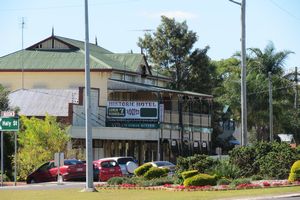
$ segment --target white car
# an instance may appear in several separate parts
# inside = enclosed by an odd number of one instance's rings
[[[132,176],[134,172],[134,171],[138,166],[135,162],[133,158],[134,157],[111,157],[109,158],[105,158],[107,159],[111,159],[116,161],[119,165],[121,169],[123,176]]]

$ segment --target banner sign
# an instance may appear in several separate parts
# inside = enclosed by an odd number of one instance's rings
[[[107,118],[118,119],[122,119],[126,120],[128,119],[141,120],[148,119],[155,120],[153,119],[158,120],[158,102],[150,101],[108,101],[107,106]]]

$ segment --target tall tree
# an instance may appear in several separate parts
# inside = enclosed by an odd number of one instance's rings
[[[11,165],[13,150],[13,139],[12,134],[4,132],[2,132],[4,141],[3,147],[4,153],[4,170],[6,174],[6,176],[11,178],[12,176],[12,165]],[[0,111],[7,111],[9,108],[9,102],[8,97],[9,91],[4,87],[0,84]]]
[[[145,50],[148,61],[156,68],[161,68],[168,75],[172,76],[171,88],[179,90],[183,90],[187,89],[190,82],[189,77],[193,80],[201,80],[198,76],[207,77],[206,81],[201,84],[209,82],[207,74],[200,73],[199,70],[205,68],[201,66],[209,67],[209,59],[206,54],[209,48],[207,47],[203,49],[195,49],[193,52],[193,46],[197,40],[197,36],[195,32],[188,30],[188,27],[185,21],[181,23],[177,22],[173,19],[162,16],[161,23],[154,34],[146,33],[143,38],[139,38],[138,46]],[[194,74],[192,76],[192,72],[198,73],[198,75]],[[192,89],[196,89],[196,87],[192,87]]]
[[[9,106],[8,96],[9,92],[7,89],[0,84],[0,110],[3,111],[7,110]]]
[[[286,60],[291,53],[294,53],[291,51],[285,50],[277,52],[275,47],[273,43],[270,41],[262,52],[259,48],[249,48],[250,53],[252,53],[251,60],[249,61],[253,62],[251,66],[263,74],[267,76],[269,71],[273,74],[271,75],[277,75],[282,76],[283,74],[283,70],[285,63]]]
[[[21,123],[22,127],[19,133],[19,139],[18,139],[20,146],[18,153],[19,179],[24,180],[27,175],[44,162],[53,159],[55,152],[61,152],[66,150],[66,145],[70,138],[67,132],[67,127],[63,127],[61,124],[57,122],[55,117],[50,116],[46,116],[44,120],[35,118],[36,117],[28,118],[21,115]]]
[[[292,92],[292,84],[283,77],[285,62],[290,54],[294,52],[286,50],[280,51],[277,52],[274,45],[271,41],[264,49],[263,51],[257,48],[249,48],[250,56],[248,66],[247,85],[248,83],[248,104],[249,126],[255,127],[256,133],[257,134],[256,138],[260,140],[268,140],[269,136],[269,102],[268,73],[271,72],[272,76],[273,109],[274,123],[274,133],[280,133],[282,131],[282,113],[291,108]]]

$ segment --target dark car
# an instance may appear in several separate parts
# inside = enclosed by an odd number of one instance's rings
[[[120,167],[118,163],[114,160],[110,159],[107,159],[103,158],[105,159],[100,159],[93,162],[94,166],[98,169],[97,180],[100,181],[106,181],[113,177],[120,177],[122,176],[122,172]]]
[[[62,177],[63,182],[64,181],[73,180],[84,180],[86,176],[86,167],[84,163],[78,160],[74,159],[68,159],[64,160],[64,165],[59,168],[59,172]],[[56,181],[57,179],[58,171],[58,167],[56,166],[55,165],[54,161],[50,161],[48,162],[47,162],[42,165],[28,176],[26,180],[27,183],[34,183],[43,182]]]

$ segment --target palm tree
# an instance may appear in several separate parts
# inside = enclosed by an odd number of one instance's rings
[[[252,62],[251,65],[256,68],[263,74],[267,76],[269,71],[270,72],[274,75],[278,75],[282,76],[283,74],[283,69],[285,64],[285,60],[286,60],[289,54],[294,53],[294,52],[286,50],[280,51],[281,52],[276,52],[275,45],[271,42],[270,41],[266,47],[265,47],[264,51],[262,51],[258,48],[249,48],[250,53],[253,53],[254,55],[251,59]]]
[[[249,126],[255,128],[256,136],[257,139],[266,140],[268,137],[269,117],[268,108],[268,72],[272,73],[273,90],[274,128],[274,133],[279,132],[281,125],[280,118],[283,111],[286,110],[287,106],[290,102],[290,91],[287,89],[279,89],[282,88],[289,88],[290,85],[283,76],[285,62],[289,54],[294,53],[287,50],[276,52],[273,42],[270,42],[262,52],[259,48],[249,48],[250,56],[248,64],[247,84],[248,92],[248,116]]]

